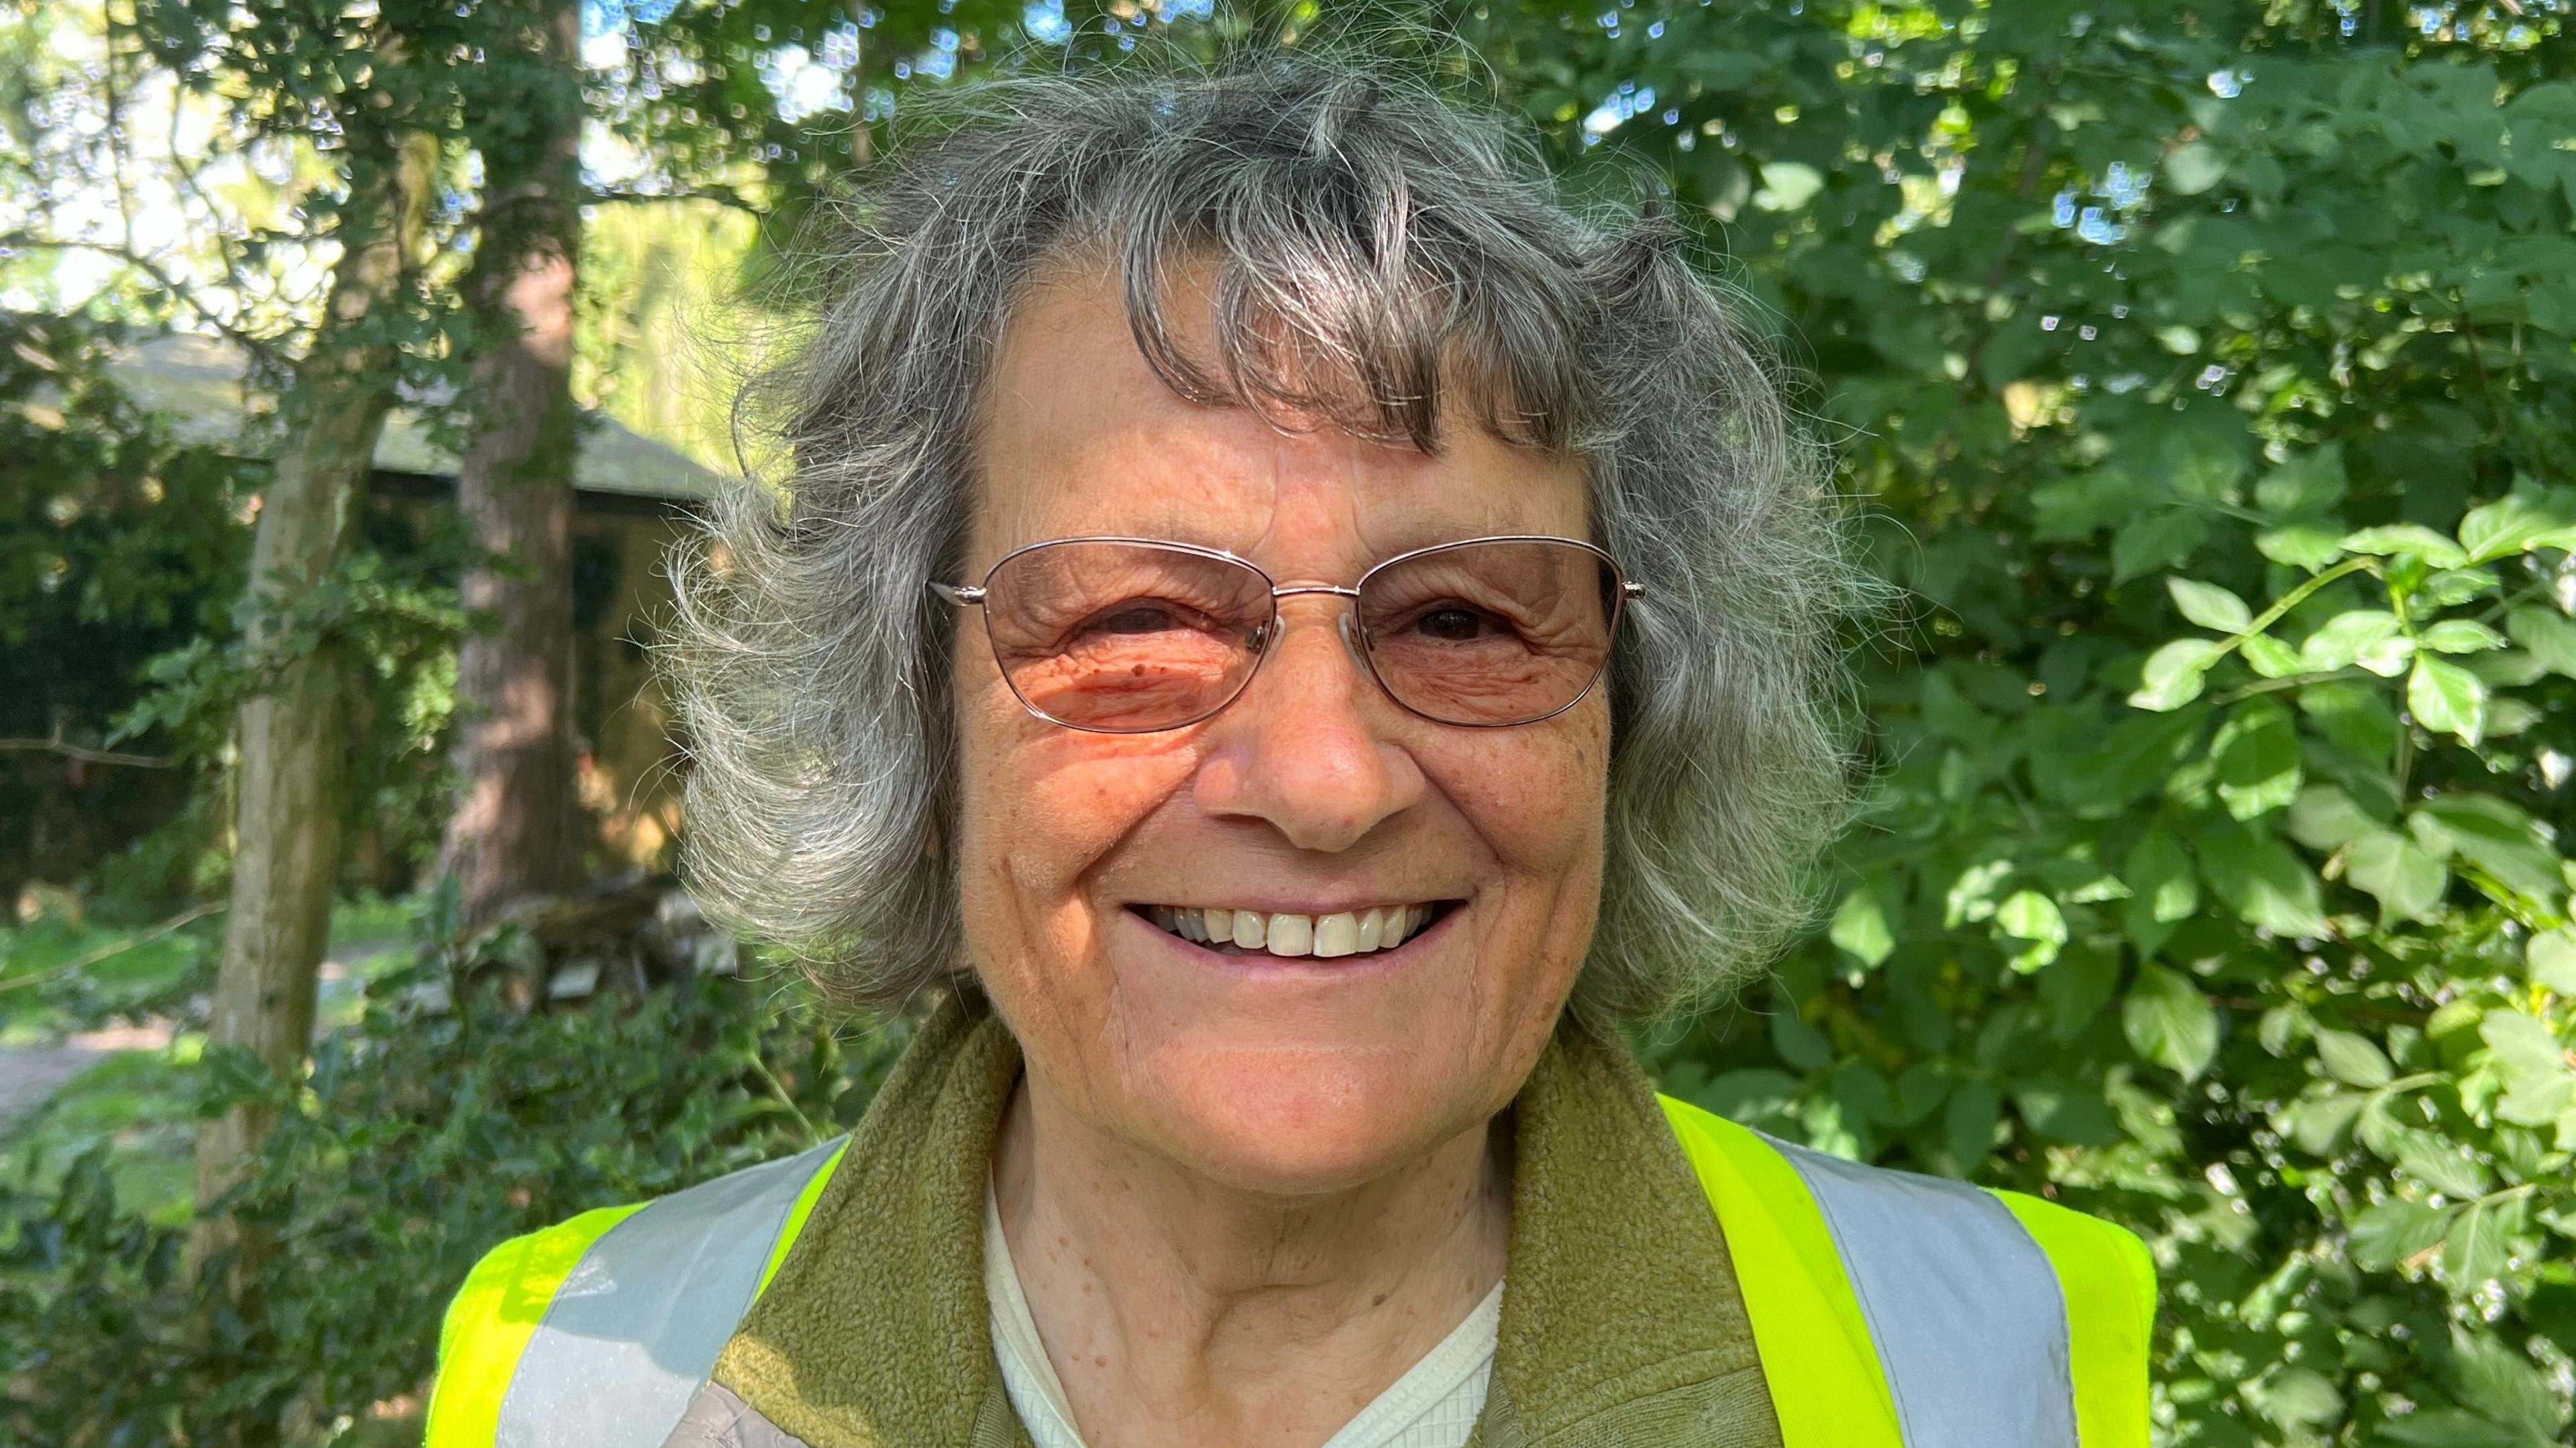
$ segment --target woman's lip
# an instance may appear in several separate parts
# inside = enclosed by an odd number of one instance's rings
[[[1342,974],[1373,969],[1381,963],[1407,962],[1424,942],[1445,934],[1454,918],[1463,912],[1469,902],[1453,899],[1437,902],[1444,906],[1430,924],[1397,946],[1333,957],[1275,955],[1265,951],[1229,952],[1195,942],[1160,928],[1142,914],[1144,906],[1130,906],[1116,911],[1134,926],[1177,949],[1188,952],[1198,962],[1257,974],[1289,970],[1312,975]]]
[[[1389,909],[1412,905],[1455,907],[1466,903],[1466,892],[1435,892],[1412,895],[1382,895],[1350,903],[1297,904],[1255,900],[1211,904],[1194,900],[1186,894],[1170,898],[1128,900],[1117,902],[1119,908],[1136,913],[1159,907],[1190,909],[1217,908],[1249,912],[1263,915],[1290,914],[1317,920],[1334,913],[1360,914],[1372,909]]]

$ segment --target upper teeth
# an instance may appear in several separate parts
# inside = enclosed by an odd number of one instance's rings
[[[1216,908],[1150,906],[1146,914],[1159,927],[1197,943],[1232,944],[1246,950],[1263,950],[1278,956],[1337,957],[1397,946],[1429,923],[1433,908],[1429,903],[1317,915]]]

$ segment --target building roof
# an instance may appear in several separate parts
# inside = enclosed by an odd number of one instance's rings
[[[240,348],[221,338],[174,332],[146,339],[122,348],[109,368],[118,383],[141,405],[167,415],[182,438],[200,445],[265,452],[242,426],[250,414],[245,385],[247,358]],[[574,483],[583,492],[684,503],[710,498],[724,485],[725,478],[672,448],[641,435],[603,415],[588,412],[578,444]],[[456,456],[435,446],[417,409],[398,406],[388,419],[373,462],[378,471],[452,480],[458,467]]]

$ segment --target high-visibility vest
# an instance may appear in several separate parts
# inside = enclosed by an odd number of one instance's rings
[[[2125,1229],[2033,1197],[1849,1162],[1772,1138],[1666,1097],[1662,1106],[1722,1225],[1786,1448],[2144,1448],[2148,1441],[2148,1357],[2156,1284],[2145,1247]],[[599,1209],[493,1249],[452,1300],[441,1334],[439,1373],[429,1411],[426,1448],[660,1448],[729,1337],[774,1274],[839,1162],[846,1139],[637,1206]]]

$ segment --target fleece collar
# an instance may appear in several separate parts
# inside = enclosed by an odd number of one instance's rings
[[[1494,1378],[1473,1448],[1780,1448],[1780,1439],[1724,1238],[1632,1054],[1566,1020],[1515,1101],[1513,1207]],[[1009,1420],[990,1339],[980,1260],[983,1196],[990,1150],[1021,1065],[1017,1045],[987,1005],[963,996],[942,1004],[920,1031],[853,1134],[853,1142],[778,1274],[718,1357],[713,1380],[782,1431],[815,1448],[1000,1448],[1026,1439]]]

